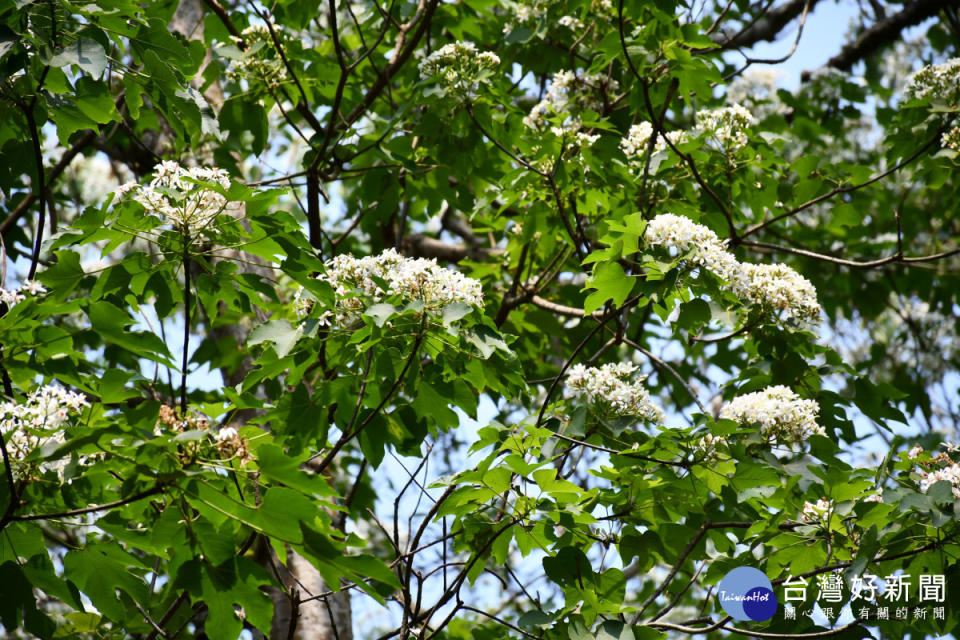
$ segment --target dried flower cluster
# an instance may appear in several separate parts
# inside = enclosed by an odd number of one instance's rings
[[[427,312],[437,312],[447,305],[458,301],[473,306],[483,306],[483,293],[480,281],[464,276],[459,272],[439,266],[434,259],[407,259],[391,248],[376,256],[356,258],[351,255],[340,255],[326,262],[326,274],[318,277],[332,285],[337,297],[335,318],[338,325],[346,325],[356,320],[365,308],[392,296],[398,296],[406,300],[423,302]]]
[[[70,416],[79,413],[82,408],[89,406],[84,396],[76,392],[68,391],[57,385],[47,385],[29,393],[25,401],[21,404],[11,401],[0,402],[0,430],[3,434],[12,467],[11,471],[20,478],[26,477],[30,472],[22,463],[23,459],[36,448],[44,444],[64,442],[64,428]],[[55,470],[61,478],[67,461],[62,459],[40,465],[40,471]]]
[[[419,62],[420,75],[426,78],[434,78],[456,92],[469,95],[476,90],[477,84],[484,74],[499,66],[500,58],[492,52],[479,52],[474,42],[458,42],[446,44]]]
[[[141,204],[149,213],[160,216],[182,231],[191,234],[206,229],[228,205],[226,198],[203,183],[218,184],[225,189],[230,188],[230,177],[226,171],[218,168],[197,167],[186,168],[173,161],[163,161],[157,165],[154,177],[148,186],[142,186],[135,183],[127,183],[116,190],[121,197],[131,193],[133,199]]]
[[[181,417],[177,410],[167,405],[162,405],[159,411],[158,424],[154,431],[156,435],[161,435],[164,429],[170,432],[177,433],[193,430],[207,430],[209,427],[209,420],[204,416],[191,416]]]
[[[0,287],[0,304],[6,304],[9,308],[25,300],[27,296],[35,296],[48,292],[40,283],[30,280],[26,280],[20,288],[8,290]]]
[[[802,399],[788,387],[777,385],[759,391],[738,396],[722,406],[719,416],[745,425],[759,424],[763,436],[771,443],[802,443],[812,435],[825,435],[824,429],[816,423],[819,407],[815,401]]]
[[[233,37],[232,40],[244,48],[242,58],[232,61],[227,71],[227,77],[234,80],[238,80],[242,78],[255,79],[270,87],[277,87],[287,79],[287,71],[282,59],[279,55],[269,28],[266,24],[253,24],[241,31],[240,37]],[[274,28],[274,33],[283,45],[282,41],[284,30],[280,28]]]
[[[805,502],[804,503],[800,517],[800,521],[813,524],[823,522],[826,520],[833,509],[834,505],[833,501],[822,498],[815,503]]]
[[[636,365],[621,363],[619,364],[607,364],[600,367],[589,367],[579,364],[572,366],[567,375],[567,387],[574,391],[574,395],[610,410],[614,415],[636,417],[659,424],[664,420],[663,410],[651,400],[649,392],[641,385],[646,376],[639,377],[632,382],[628,380],[636,370]]]
[[[729,283],[734,294],[743,301],[769,308],[780,313],[786,318],[795,318],[804,322],[816,324],[820,319],[821,308],[817,300],[816,291],[808,280],[786,265],[760,265],[740,262],[730,253],[712,230],[685,217],[672,214],[662,214],[649,221],[645,231],[646,242],[651,245],[674,248],[682,254],[692,252],[692,261]]]
[[[751,113],[739,104],[733,104],[731,106],[699,112],[696,117],[697,127],[703,131],[725,151],[730,152],[736,151],[747,144],[748,138],[746,131],[755,121]]]
[[[909,97],[916,99],[931,99],[955,105],[960,101],[960,58],[954,58],[942,63],[925,66],[912,75],[906,87],[906,92]]]
[[[240,435],[236,428],[228,426],[226,427],[221,427],[214,436],[214,440],[219,453],[222,457],[227,459],[236,457],[243,465],[254,459],[248,448],[247,440]]]

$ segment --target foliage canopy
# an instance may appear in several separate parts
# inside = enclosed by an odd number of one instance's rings
[[[762,39],[791,45],[817,1],[535,0],[304,2],[0,0],[0,227],[4,252],[0,336],[2,478],[0,492],[0,621],[7,632],[49,637],[279,637],[639,639],[702,634],[860,638],[956,633],[960,611],[889,621],[856,618],[857,577],[945,575],[947,598],[960,594],[960,456],[957,445],[958,180],[960,78],[958,13],[951,2],[872,3],[845,47],[792,91],[781,88],[777,60],[756,60],[743,53]],[[844,586],[833,617],[731,621],[713,595],[721,577],[737,566],[757,567],[779,588],[791,577],[812,581],[803,610],[817,601],[817,577],[840,575]],[[836,620],[847,600],[856,608],[850,623]]]

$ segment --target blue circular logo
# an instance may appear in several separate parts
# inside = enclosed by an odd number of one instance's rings
[[[763,572],[751,567],[739,567],[728,572],[719,584],[717,593],[722,609],[730,616],[738,621],[767,621],[775,614],[778,603],[770,581]]]

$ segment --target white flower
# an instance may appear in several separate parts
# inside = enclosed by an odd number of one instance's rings
[[[879,487],[876,492],[864,498],[864,502],[882,502],[883,488]]]
[[[565,120],[569,118],[576,122],[576,127],[565,123],[565,128],[580,128],[579,114],[584,111],[602,112],[604,105],[598,89],[605,87],[609,90],[615,90],[618,84],[601,74],[586,74],[578,75],[572,71],[566,70],[558,72],[553,75],[544,99],[537,103],[523,120],[523,124],[530,129],[543,130],[547,124],[547,118],[556,117]]]
[[[725,103],[733,105],[738,104],[748,106],[759,120],[775,113],[785,113],[788,109],[782,103],[777,95],[778,81],[782,74],[775,69],[760,69],[754,68],[739,76],[729,85],[725,98]]]
[[[819,523],[824,521],[832,510],[834,505],[833,501],[827,500],[821,497],[816,503],[804,502],[803,508],[800,517],[801,521],[809,523]]]
[[[244,78],[257,80],[272,88],[277,87],[287,80],[287,69],[276,48],[274,41],[274,34],[282,46],[286,38],[284,29],[273,26],[273,36],[267,24],[257,23],[244,28],[239,37],[231,38],[238,44],[243,43],[242,58],[231,60],[227,73],[228,78],[235,80]]]
[[[815,422],[820,408],[815,401],[802,399],[788,387],[778,385],[765,388],[761,391],[738,396],[722,406],[719,414],[720,418],[732,420],[741,424],[759,424],[761,433],[769,442],[789,444],[803,442],[813,435],[825,435],[825,430]]]
[[[645,232],[645,239],[648,245],[675,248],[681,254],[692,253],[690,260],[698,266],[702,267],[729,283],[733,293],[744,302],[769,308],[787,318],[794,318],[807,323],[815,324],[819,322],[821,310],[814,287],[808,280],[786,265],[758,265],[738,262],[712,230],[685,217],[672,214],[661,214],[648,222]]]
[[[567,386],[574,391],[574,395],[609,408],[614,415],[623,416],[633,416],[659,424],[663,423],[664,417],[662,409],[651,401],[649,392],[641,385],[646,376],[643,376],[632,382],[625,380],[636,371],[635,365],[624,363],[608,364],[598,367],[586,367],[580,364],[572,366],[567,373]]]
[[[503,33],[507,34],[511,32],[515,29],[515,24],[524,25],[537,20],[545,16],[548,8],[548,0],[521,0],[518,2],[507,3],[512,12],[512,20],[507,22],[504,26]]]
[[[460,93],[473,94],[483,71],[496,68],[500,63],[499,57],[491,52],[478,52],[476,45],[471,42],[458,42],[444,45],[419,62],[419,70],[422,77],[435,79],[450,88]]]
[[[313,299],[304,296],[304,289],[301,285],[295,292],[293,302],[294,310],[297,316],[302,319],[308,315],[314,303]]]
[[[253,459],[248,447],[246,439],[241,436],[236,428],[229,426],[220,428],[214,436],[214,440],[218,451],[223,458],[231,458],[235,457],[244,465],[248,462]]]
[[[4,436],[14,475],[23,478],[26,472],[21,461],[31,452],[38,447],[49,443],[63,443],[65,439],[63,430],[70,416],[79,413],[82,408],[89,406],[84,396],[76,392],[68,391],[57,385],[47,385],[28,394],[24,403],[20,404],[10,401],[0,403],[0,431]],[[40,471],[55,470],[62,479],[67,460],[62,459],[40,465]]]
[[[215,435],[215,442],[220,443],[231,440],[238,437],[238,431],[233,427],[221,427]]]
[[[582,124],[578,118],[569,119],[561,126],[551,127],[551,132],[558,137],[564,138],[578,147],[589,147],[600,138],[599,134],[589,134],[582,130]]]
[[[477,307],[483,307],[483,292],[479,281],[464,276],[457,271],[438,266],[435,259],[407,259],[391,248],[376,256],[357,258],[350,255],[340,255],[326,262],[327,273],[318,277],[332,285],[337,297],[336,323],[341,325],[348,324],[357,318],[367,306],[381,302],[385,297],[397,295],[404,299],[424,302],[427,311],[436,312],[451,303],[460,302]]]
[[[570,29],[574,31],[578,31],[583,29],[585,25],[580,19],[570,15],[564,15],[558,21],[559,25]]]
[[[702,437],[695,447],[695,454],[700,457],[705,461],[714,460],[720,457],[718,449],[728,447],[728,442],[724,437],[712,435],[708,433]]]
[[[936,470],[926,471],[918,471],[921,477],[920,484],[920,490],[926,493],[930,486],[940,481],[944,481],[949,482],[952,486],[952,492],[955,498],[960,498],[960,464],[952,463],[944,467]]]
[[[733,290],[738,297],[752,303],[768,306],[788,317],[794,317],[806,322],[815,323],[819,321],[821,308],[817,300],[815,288],[808,280],[786,265],[748,264],[740,264],[741,279],[733,282]]]
[[[748,137],[745,131],[755,120],[750,112],[740,105],[735,104],[728,107],[698,112],[696,119],[698,128],[706,133],[726,152],[736,151],[746,145],[748,141]]]
[[[923,447],[918,444],[911,448],[907,455],[908,459],[915,459],[924,452]]]
[[[907,95],[915,99],[924,99],[929,98],[950,104],[955,106],[960,100],[960,58],[954,58],[942,63],[925,66],[912,75],[907,85],[906,90]]]
[[[31,280],[26,280],[19,288],[8,290],[0,287],[0,303],[6,304],[9,308],[25,300],[27,295],[34,296],[47,293],[47,290],[38,282]]]
[[[39,282],[32,280],[28,280],[24,282],[23,287],[29,294],[34,296],[48,292]]]
[[[622,139],[619,146],[634,166],[642,166],[650,138],[654,132],[651,122],[644,121],[631,126],[626,137]],[[687,133],[682,130],[666,132],[666,138],[675,146],[687,141]],[[658,135],[654,144],[654,152],[661,152],[670,148],[663,136]]]
[[[218,168],[197,167],[185,168],[173,161],[163,161],[157,165],[154,177],[147,187],[129,182],[116,190],[121,197],[131,193],[134,200],[140,203],[149,213],[163,217],[174,226],[186,232],[191,233],[203,230],[211,224],[217,215],[223,212],[228,203],[226,198],[203,183],[215,183],[227,190],[230,186],[230,178],[227,172]]]
[[[956,151],[960,151],[960,126],[955,126],[948,131],[947,131],[942,135],[941,142],[943,147]]]

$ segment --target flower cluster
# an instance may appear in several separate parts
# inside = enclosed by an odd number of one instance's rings
[[[249,26],[242,31],[239,37],[231,38],[244,48],[242,57],[233,61],[227,71],[227,76],[232,79],[253,78],[271,87],[277,87],[287,79],[287,70],[276,48],[273,37],[267,25],[263,24],[255,24]],[[283,29],[274,28],[273,32],[278,39],[282,39]]]
[[[177,410],[167,405],[162,405],[159,411],[158,423],[154,431],[155,435],[161,435],[164,430],[177,433],[194,430],[207,430],[209,427],[209,420],[204,416],[191,416],[181,417]]]
[[[0,304],[6,304],[9,308],[25,300],[28,295],[35,296],[48,292],[40,283],[30,280],[26,280],[20,288],[8,290],[0,287]]]
[[[376,256],[356,258],[351,255],[340,255],[326,262],[326,274],[318,277],[331,284],[337,296],[336,309],[336,323],[343,325],[355,321],[368,305],[377,303],[390,296],[423,302],[427,311],[435,312],[452,303],[461,302],[473,306],[483,306],[483,294],[480,282],[456,271],[439,266],[434,259],[407,259],[391,248]]]
[[[941,452],[934,456],[925,456],[920,460],[923,449],[918,445],[914,446],[907,454],[907,458],[911,460],[918,460],[918,464],[926,469],[918,468],[920,490],[926,493],[933,484],[942,481],[950,483],[954,498],[960,498],[960,464],[954,461],[949,454],[960,451],[960,445],[949,442],[944,442],[940,445],[945,448],[947,452]]]
[[[906,90],[907,95],[915,99],[932,99],[954,105],[960,102],[960,58],[954,58],[942,63],[925,66],[912,75],[907,85]]]
[[[548,0],[520,0],[516,2],[509,3],[512,19],[504,24],[503,33],[508,34],[521,25],[530,25],[535,22],[546,16],[549,6]]]
[[[508,6],[511,12],[511,19],[504,24],[503,33],[508,34],[515,30],[518,26],[526,26],[537,32],[535,24],[546,18],[551,3],[546,0],[521,0],[512,2],[502,3]],[[590,7],[590,18],[594,21],[602,18],[605,13],[608,18],[613,9],[612,0],[592,0]],[[569,15],[564,15],[555,22],[560,26],[576,31],[582,30],[585,26],[584,22],[575,16]]]
[[[816,423],[819,407],[815,401],[802,399],[788,387],[777,385],[759,391],[738,396],[722,406],[718,417],[732,420],[741,424],[759,424],[763,436],[771,443],[801,443],[813,435],[825,435],[824,429]]]
[[[711,460],[719,458],[719,449],[727,447],[728,443],[724,437],[720,436],[715,436],[711,434],[706,434],[697,444],[695,448],[695,454],[700,457],[705,461]]]
[[[583,130],[582,125],[579,119],[574,118],[566,121],[562,126],[557,126],[551,127],[551,132],[556,136],[564,139],[568,142],[578,147],[589,147],[600,138],[599,134],[589,134]]]
[[[740,105],[734,104],[728,107],[698,112],[696,119],[698,128],[708,134],[724,151],[731,152],[738,150],[747,144],[748,137],[745,131],[754,121],[752,114]]]
[[[781,313],[787,318],[796,318],[808,323],[818,323],[821,311],[814,287],[808,280],[786,265],[759,265],[740,262],[731,254],[713,231],[684,217],[671,214],[661,214],[648,223],[645,232],[645,239],[648,244],[674,248],[682,254],[692,252],[691,261],[708,270],[729,283],[734,294],[743,301],[767,307]]]
[[[610,410],[614,415],[636,417],[659,424],[664,420],[663,410],[651,400],[649,392],[641,385],[646,376],[641,376],[631,383],[627,380],[636,370],[636,365],[622,363],[620,364],[607,364],[600,367],[586,367],[580,364],[572,366],[567,375],[567,386],[574,391],[575,396],[586,398],[589,402],[599,404]]]
[[[13,465],[12,471],[21,478],[30,473],[22,467],[22,460],[32,451],[43,444],[64,442],[64,426],[70,416],[79,413],[82,408],[89,406],[84,396],[76,392],[68,391],[57,385],[48,385],[28,394],[25,402],[20,404],[10,401],[0,403],[0,430],[3,434],[11,461]],[[56,470],[61,479],[67,460],[59,460],[41,465],[41,470]]]
[[[941,468],[928,471],[920,470],[920,487],[921,491],[926,492],[935,482],[944,481],[951,483],[952,492],[955,498],[960,498],[960,464],[952,462]]]
[[[729,86],[725,97],[725,103],[732,105],[743,105],[750,108],[757,119],[762,119],[775,113],[784,113],[788,109],[780,100],[777,94],[779,74],[775,69],[751,69],[742,75],[737,77]]]
[[[631,126],[626,137],[621,140],[619,147],[634,166],[642,166],[650,139],[654,132],[651,122],[644,121]],[[665,133],[667,139],[675,146],[687,141],[687,133],[681,129]],[[654,144],[654,152],[661,152],[666,150],[669,146],[663,136],[658,135]]]
[[[878,487],[875,492],[864,498],[863,502],[875,502],[879,503],[883,501],[883,487]]]
[[[960,151],[960,126],[955,126],[944,133],[941,139],[941,143],[943,147],[956,151]]]
[[[419,62],[419,70],[422,77],[435,79],[458,93],[470,95],[475,91],[477,83],[485,73],[499,66],[500,58],[492,52],[479,52],[474,42],[458,42],[446,44]]]
[[[560,118],[563,122],[563,127],[552,127],[552,131],[556,136],[573,135],[578,146],[590,146],[598,138],[581,132],[582,125],[578,113],[589,110],[600,112],[604,107],[598,91],[604,87],[616,89],[617,84],[600,74],[578,75],[570,70],[554,73],[547,92],[542,100],[535,105],[523,120],[523,124],[528,128],[542,132],[548,125],[548,118]]]
[[[173,161],[163,161],[157,165],[154,177],[148,186],[142,186],[135,183],[127,183],[116,190],[121,197],[131,193],[133,199],[142,205],[148,212],[162,217],[185,233],[191,233],[203,230],[213,222],[217,215],[223,212],[228,203],[226,198],[203,183],[215,183],[227,190],[230,186],[230,177],[226,171],[218,168],[197,167],[186,168]]]
[[[228,427],[221,427],[214,436],[214,440],[219,453],[223,458],[231,458],[236,457],[243,464],[251,461],[253,457],[249,450],[246,439],[240,435],[236,428],[227,426]]]
[[[558,25],[565,27],[573,31],[579,31],[585,28],[583,21],[576,17],[571,15],[564,15],[557,21]]]
[[[800,516],[800,521],[808,523],[821,523],[827,519],[834,506],[834,502],[821,497],[816,503],[812,503],[805,501]]]

